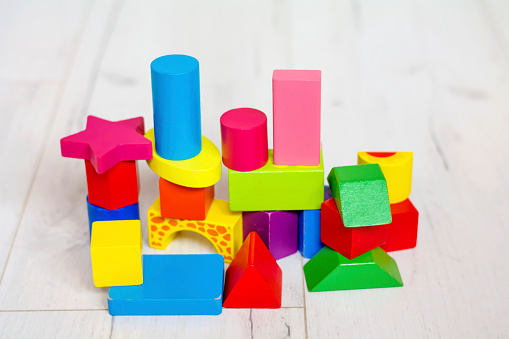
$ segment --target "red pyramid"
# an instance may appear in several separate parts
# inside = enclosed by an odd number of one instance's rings
[[[281,308],[282,281],[282,272],[276,261],[259,236],[256,232],[251,232],[246,239],[228,268],[225,277],[224,298],[223,307],[228,308]]]

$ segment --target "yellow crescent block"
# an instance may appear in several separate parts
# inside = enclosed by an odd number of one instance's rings
[[[413,154],[412,152],[397,152],[392,155],[385,157],[378,157],[365,152],[358,152],[358,164],[372,164],[376,163],[380,165],[382,171],[386,179],[390,204],[400,203],[409,197],[411,190],[412,176]]]
[[[150,129],[144,136],[152,141],[153,153],[153,158],[146,161],[148,166],[158,175],[166,180],[182,186],[189,187],[199,188],[211,186],[217,183],[220,179],[222,170],[220,153],[217,147],[206,137],[202,136],[202,150],[198,155],[190,159],[177,161],[168,160],[161,157],[156,152],[154,136],[154,130]]]
[[[147,215],[148,223],[149,243],[150,247],[158,249],[165,249],[175,237],[179,231],[192,231],[202,235],[208,239],[214,246],[219,254],[223,255],[225,262],[231,262],[243,243],[243,223],[242,212],[231,212],[229,206],[229,202],[217,199],[214,199],[207,215],[206,219],[202,221],[165,218],[161,216],[160,199],[158,198],[149,209]]]

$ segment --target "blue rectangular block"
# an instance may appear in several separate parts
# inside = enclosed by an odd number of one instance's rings
[[[204,255],[143,255],[143,274],[144,280],[143,285],[110,287],[108,297],[109,314],[114,315],[217,315],[222,312],[224,264],[224,257],[218,254]]]
[[[299,212],[299,251],[304,258],[312,258],[315,254],[319,252],[324,245],[321,241],[321,228],[320,226],[321,210],[304,210]],[[324,193],[324,201],[332,198],[332,194],[330,190],[329,186],[325,186]]]
[[[87,195],[86,199],[87,203],[89,222],[89,231],[90,237],[92,232],[92,223],[96,221],[126,220],[139,220],[139,204],[137,203],[117,209],[113,210],[109,210],[89,203]]]

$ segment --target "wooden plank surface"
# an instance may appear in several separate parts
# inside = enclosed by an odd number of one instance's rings
[[[509,327],[504,316],[509,310],[509,268],[503,255],[509,234],[505,211],[509,205],[509,134],[509,24],[507,3],[501,0],[412,2],[395,1],[263,1],[240,3],[232,1],[108,1],[0,2],[0,174],[0,214],[2,218],[0,248],[0,337],[152,337],[156,336],[236,338],[417,337],[480,337],[508,335]],[[306,261],[297,254],[278,261],[283,270],[283,307],[279,310],[225,310],[217,317],[109,317],[104,290],[92,286],[85,196],[86,188],[83,162],[60,157],[59,138],[83,129],[88,113],[115,120],[144,115],[147,128],[152,126],[149,64],[156,56],[173,53],[191,54],[200,60],[203,134],[220,146],[219,116],[228,109],[245,106],[263,110],[272,121],[271,72],[278,68],[322,69],[322,135],[326,172],[333,166],[355,164],[358,150],[406,150],[415,152],[412,200],[421,213],[418,248],[391,254],[398,263],[405,287],[388,289],[308,293],[301,268]],[[194,233],[182,232],[164,252],[148,247],[144,226],[144,253],[214,253],[212,245]],[[140,161],[142,225],[146,225],[145,212],[158,195],[157,176]],[[227,178],[224,174],[215,191],[218,197],[227,200]]]

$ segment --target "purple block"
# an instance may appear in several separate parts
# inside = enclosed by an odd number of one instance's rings
[[[243,212],[243,224],[244,240],[248,236],[251,231],[256,231],[276,260],[290,255],[298,251],[298,212],[294,211],[261,211],[257,212]]]

